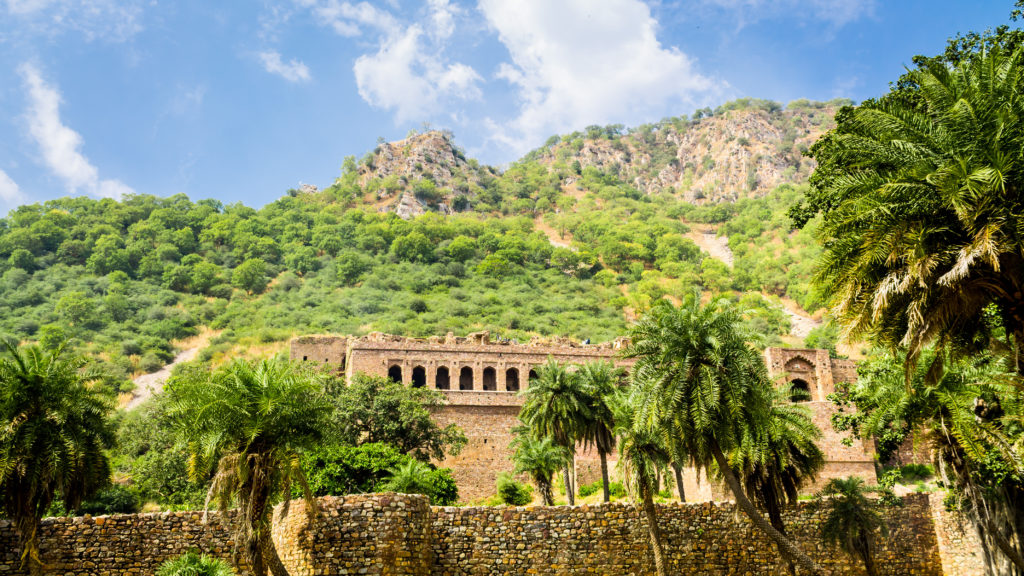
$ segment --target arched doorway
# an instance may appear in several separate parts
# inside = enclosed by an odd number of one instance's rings
[[[437,368],[435,383],[435,387],[440,390],[446,390],[450,389],[450,379],[449,368],[442,366]]]
[[[424,366],[415,366],[412,372],[412,388],[421,388],[426,386],[426,374]]]
[[[402,371],[401,366],[396,364],[391,366],[388,371],[388,378],[394,382],[398,383],[402,383]]]
[[[473,390],[473,371],[471,367],[466,366],[461,369],[459,379],[459,390]]]
[[[483,390],[488,391],[497,391],[496,370],[492,367],[486,367],[483,372]]]
[[[807,382],[801,379],[794,379],[790,384],[790,400],[793,402],[806,402],[811,400],[810,386]]]
[[[533,369],[530,369],[528,375],[528,383],[538,378],[538,376],[537,372]]]
[[[519,390],[519,371],[515,368],[510,368],[506,370],[506,384],[505,389],[508,391],[515,392]]]

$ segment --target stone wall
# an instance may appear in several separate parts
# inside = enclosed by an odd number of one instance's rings
[[[41,528],[41,558],[51,573],[67,576],[111,576],[115,575],[150,576],[163,562],[193,549],[230,561],[233,544],[229,530],[220,523],[217,514],[211,512],[209,523],[203,525],[201,512],[173,512],[168,513],[44,519]],[[18,576],[28,574],[20,569],[21,545],[15,530],[9,521],[0,519],[0,574]]]
[[[320,498],[321,515],[314,525],[307,524],[304,505],[295,500],[286,515],[279,506],[275,512],[274,539],[283,561],[293,576],[357,574],[377,575],[448,576],[533,574],[552,575],[602,574],[616,576],[647,574],[652,571],[645,521],[634,505],[619,503],[574,507],[428,507],[426,497],[391,493]],[[47,520],[44,525],[43,548],[52,573],[66,576],[149,575],[163,561],[193,547],[226,559],[231,551],[227,533],[219,524],[202,525],[199,512]],[[669,574],[784,574],[776,548],[728,503],[658,505],[659,522],[664,533]],[[979,562],[969,538],[948,537],[946,523],[952,521],[941,508],[939,499],[913,494],[888,514],[889,534],[876,553],[881,575],[976,576]],[[804,503],[787,513],[784,520],[801,547],[834,574],[864,574],[858,563],[820,541],[817,535],[823,513]],[[12,526],[0,523],[0,574],[22,575],[17,569],[18,548]]]
[[[933,493],[928,495],[937,538],[937,545],[941,560],[944,574],[960,576],[985,576],[984,559],[980,539],[974,526],[961,515],[946,511],[943,502],[944,493]]]
[[[649,549],[645,521],[633,505],[613,503],[594,506],[544,508],[435,508],[433,522],[434,576],[539,574],[543,575],[606,574],[610,575],[651,574],[653,565]],[[729,504],[707,502],[702,504],[658,505],[659,521],[664,537],[668,574],[786,574],[775,547]],[[890,534],[876,554],[880,575],[943,575],[927,498],[916,494],[889,515]],[[802,548],[833,574],[864,574],[862,567],[844,554],[822,544],[817,532],[823,515],[805,503],[784,516],[787,526]]]
[[[287,514],[282,514],[281,504],[276,508],[273,537],[280,556],[291,576],[338,575],[350,574],[428,576],[432,562],[430,509],[426,497],[398,494],[370,494],[320,498],[321,517],[311,525],[308,521],[304,503],[294,500]]]

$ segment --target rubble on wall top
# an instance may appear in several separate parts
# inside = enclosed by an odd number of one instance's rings
[[[431,336],[427,338],[416,338],[378,332],[373,332],[361,337],[322,335],[301,336],[294,339],[299,344],[327,344],[337,341],[346,341],[376,343],[454,345],[497,346],[518,346],[531,348],[536,347],[571,348],[598,350],[617,350],[627,347],[630,342],[629,337],[618,337],[614,341],[592,344],[588,341],[580,342],[570,338],[558,336],[546,338],[536,338],[525,343],[521,343],[514,339],[500,337],[492,338],[489,330],[471,333],[464,337],[456,336],[450,331],[444,336]]]

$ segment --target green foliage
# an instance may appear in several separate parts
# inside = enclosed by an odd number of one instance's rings
[[[501,502],[507,505],[514,506],[524,506],[528,504],[532,501],[532,490],[529,486],[518,481],[510,473],[504,472],[498,475],[496,486],[497,494]]]
[[[410,459],[403,463],[388,469],[389,478],[379,486],[380,490],[409,494],[422,494],[428,496],[432,505],[444,506],[453,504],[459,499],[456,485],[449,469],[434,469],[426,463],[414,459]]]
[[[568,464],[570,457],[568,450],[552,441],[550,437],[537,438],[525,430],[517,433],[512,442],[513,453],[514,473],[518,474],[522,473],[529,476],[541,495],[543,504],[548,506],[553,505],[552,478],[555,472]]]
[[[598,481],[590,484],[581,485],[579,488],[579,495],[585,497],[597,493],[602,490],[602,481]],[[615,498],[621,498],[626,496],[626,491],[623,484],[620,482],[611,482],[609,486],[610,490],[611,496]]]
[[[835,358],[839,357],[836,348],[839,338],[839,328],[831,321],[823,324],[811,330],[804,340],[804,345],[809,348],[829,350],[830,357]]]
[[[268,283],[266,262],[259,258],[251,258],[246,260],[241,264],[232,272],[231,281],[233,285],[250,293],[259,293],[263,291]]]
[[[139,511],[140,505],[138,498],[135,493],[127,487],[119,484],[114,484],[97,492],[94,496],[84,501],[75,511],[76,515],[88,514],[93,515],[98,515],[124,513],[135,513]]]
[[[408,462],[414,458],[402,453],[391,445],[380,443],[367,443],[356,446],[329,443],[314,448],[302,454],[301,463],[310,488],[315,496],[372,492],[389,474],[390,469]],[[299,495],[297,486],[293,495]]]
[[[887,527],[883,516],[879,511],[879,505],[868,498],[862,478],[850,477],[845,479],[831,479],[818,495],[818,503],[826,509],[826,517],[821,527],[821,537],[827,543],[837,545],[846,553],[860,559],[864,564],[869,575],[877,574],[874,565],[874,556],[878,536],[887,536]]]
[[[225,562],[194,551],[190,551],[183,555],[165,562],[156,570],[156,576],[233,576],[237,573]]]
[[[341,442],[352,446],[367,443],[388,444],[403,453],[425,462],[431,459],[442,460],[446,454],[457,455],[466,442],[465,436],[455,423],[441,429],[431,417],[431,411],[444,403],[443,393],[423,388],[411,388],[382,377],[371,377],[360,373],[346,386],[338,386],[332,393],[335,408],[334,425]]]

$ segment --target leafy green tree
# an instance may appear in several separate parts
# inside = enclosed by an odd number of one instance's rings
[[[565,448],[556,444],[549,436],[538,439],[527,431],[525,433],[517,434],[513,440],[513,460],[515,464],[515,473],[528,475],[540,494],[544,505],[549,506],[554,505],[552,486],[552,477],[556,471],[565,467],[570,459],[570,456]]]
[[[849,477],[844,479],[831,479],[817,496],[819,504],[826,508],[826,517],[821,527],[821,536],[828,543],[839,546],[844,552],[862,561],[868,576],[876,576],[878,572],[873,557],[879,536],[886,537],[887,527],[883,516],[879,511],[880,504],[867,498],[863,479],[856,477]]]
[[[424,388],[410,388],[386,378],[369,376],[359,373],[345,386],[332,390],[336,407],[335,426],[342,442],[353,446],[368,443],[379,443],[391,445],[403,453],[425,462],[431,459],[442,460],[446,454],[457,455],[467,440],[460,428],[453,423],[441,428],[432,420],[431,411],[443,405],[445,398],[442,393]]]
[[[643,400],[637,407],[636,421],[650,425],[661,423],[671,441],[679,445],[669,453],[685,454],[699,470],[716,464],[740,509],[803,570],[816,575],[824,571],[805,553],[764,519],[746,494],[727,453],[739,454],[745,439],[761,439],[771,424],[773,385],[760,354],[746,343],[744,335],[737,330],[739,315],[726,299],[718,298],[702,306],[699,291],[685,297],[679,307],[661,299],[630,331],[632,342],[625,355],[637,359],[632,374],[632,385]]]
[[[233,285],[246,291],[251,294],[260,293],[265,289],[268,283],[266,262],[259,258],[251,258],[246,260],[236,267],[232,273],[231,281]]]
[[[83,371],[87,362],[81,357],[65,353],[63,344],[50,351],[33,345],[19,347],[5,341],[5,355],[0,361],[0,454],[0,501],[5,515],[12,519],[22,542],[22,563],[33,576],[44,574],[45,570],[39,551],[39,523],[53,502],[60,500],[67,509],[76,509],[82,501],[110,482],[110,467],[105,450],[112,446],[114,438],[107,416],[111,408],[109,398],[102,396],[92,385],[100,375],[91,371]]]
[[[422,232],[414,231],[406,235],[397,237],[392,243],[391,247],[391,251],[394,256],[400,260],[415,262],[430,262],[433,258],[433,254],[434,246],[430,239],[425,236]]]
[[[613,410],[615,398],[619,392],[618,386],[623,372],[608,361],[599,361],[581,365],[576,376],[581,379],[585,389],[588,416],[582,430],[581,439],[585,447],[594,446],[599,454],[601,466],[603,494],[604,502],[610,502],[610,494],[607,457],[615,448],[615,416]]]
[[[8,259],[8,264],[12,267],[21,269],[30,272],[34,271],[36,268],[36,263],[34,255],[29,251],[25,249],[15,249],[10,255]]]
[[[572,469],[576,443],[581,439],[585,428],[591,417],[587,391],[582,379],[549,356],[546,363],[538,368],[536,377],[522,393],[524,400],[519,417],[530,429],[535,437],[550,437],[555,444],[564,448],[569,455],[563,470],[563,478],[569,505],[575,504],[575,492],[572,480]]]
[[[276,498],[290,495],[292,481],[303,488],[309,513],[314,514],[316,509],[301,469],[298,454],[322,442],[327,432],[333,407],[326,396],[318,373],[279,358],[255,362],[237,360],[212,372],[196,368],[176,375],[168,384],[168,416],[179,436],[189,447],[193,474],[201,476],[213,467],[216,471],[208,492],[208,499],[216,497],[223,515],[234,500],[241,509],[235,520],[235,543],[253,574],[263,576],[270,570],[276,576],[287,576],[271,539],[271,513]]]
[[[55,312],[72,325],[79,325],[86,324],[93,319],[96,311],[96,305],[93,299],[88,296],[85,292],[79,291],[65,293],[57,303],[55,308]]]
[[[473,239],[463,235],[459,235],[452,240],[447,247],[448,256],[456,261],[464,262],[473,257],[476,252],[476,243]]]
[[[356,446],[342,444],[328,443],[304,452],[301,457],[301,463],[312,493],[317,496],[372,492],[388,475],[388,470],[413,458],[402,453],[391,445],[379,443],[367,443]]]
[[[194,551],[190,551],[183,555],[165,562],[156,570],[156,576],[235,576],[235,572],[228,563]]]

